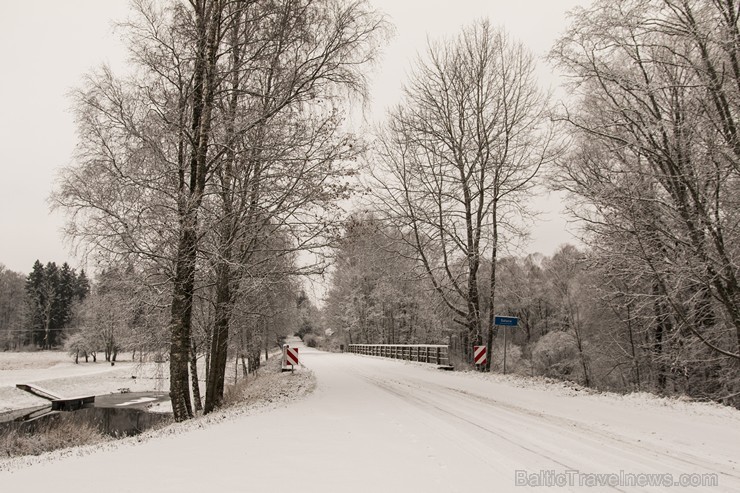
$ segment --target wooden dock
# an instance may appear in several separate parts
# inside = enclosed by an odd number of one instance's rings
[[[32,384],[17,384],[16,387],[34,395],[45,399],[51,402],[51,411],[75,411],[80,409],[94,406],[95,399],[95,395],[89,396],[65,397],[59,396],[50,391]]]

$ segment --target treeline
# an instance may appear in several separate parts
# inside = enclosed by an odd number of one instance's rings
[[[343,234],[335,250],[334,271],[322,311],[324,326],[333,336],[329,339],[334,345],[360,343],[406,344],[425,343],[448,343],[450,336],[459,332],[449,320],[447,310],[441,308],[430,293],[428,284],[422,272],[418,270],[411,251],[406,249],[395,231],[371,214],[355,214],[346,221]]]
[[[60,268],[53,261],[44,265],[37,259],[27,277],[0,267],[0,339],[3,349],[16,349],[28,347],[43,349],[59,348],[63,343],[66,336],[65,332],[72,324],[77,306],[86,298],[90,288],[89,281],[83,269],[78,273],[65,262]]]
[[[27,295],[30,308],[29,312],[30,340],[26,339],[22,342],[26,344],[31,343],[35,346],[44,349],[49,349],[59,346],[64,337],[63,331],[69,326],[73,316],[74,305],[82,302],[87,295],[90,288],[89,281],[83,269],[78,275],[66,262],[59,269],[54,262],[49,262],[44,266],[37,260],[26,280],[25,290]]]
[[[552,61],[569,76],[576,101],[561,117],[571,143],[568,154],[558,163],[553,185],[570,193],[575,216],[582,219],[595,268],[604,273],[603,285],[624,334],[644,333],[654,366],[655,384],[660,392],[684,392],[692,396],[739,404],[740,388],[740,223],[739,219],[740,139],[736,130],[740,113],[740,42],[737,4],[730,2],[642,1],[616,2],[599,1],[589,9],[575,11],[572,24],[551,52]]]
[[[618,391],[645,391],[668,395],[686,395],[738,405],[732,394],[738,382],[732,362],[712,357],[710,348],[697,338],[679,339],[675,333],[670,343],[664,343],[661,333],[661,319],[657,318],[654,304],[636,304],[633,299],[638,293],[627,293],[622,285],[615,289],[613,273],[590,248],[581,249],[564,244],[551,257],[535,254],[519,257],[506,256],[497,260],[496,314],[518,317],[519,326],[506,329],[506,372],[529,376],[544,376],[573,381],[591,388]],[[471,365],[463,345],[465,329],[434,292],[434,287],[400,240],[400,234],[374,215],[353,215],[347,222],[336,256],[336,271],[322,311],[323,323],[328,335],[319,338],[323,346],[336,349],[341,345],[356,343],[383,344],[449,344],[454,364],[463,367]],[[494,341],[490,369],[499,372],[504,371],[504,329],[500,327]],[[484,261],[481,267],[482,277],[487,278],[491,270],[490,263]],[[489,286],[483,281],[477,286],[482,296],[489,296]],[[458,263],[454,268],[464,272],[464,263]],[[487,306],[481,316],[488,318]]]
[[[689,2],[673,0],[599,1],[571,12],[570,25],[552,49],[549,59],[568,79],[569,100],[555,106],[535,81],[533,56],[522,45],[486,21],[476,22],[445,42],[431,43],[414,67],[401,99],[380,128],[367,162],[372,169],[370,217],[354,217],[346,226],[327,308],[327,320],[346,342],[454,342],[463,361],[470,362],[472,346],[485,343],[494,354],[487,365],[494,369],[501,360],[502,329],[492,323],[495,314],[520,316],[520,327],[509,334],[515,342],[507,359],[519,372],[560,376],[597,388],[640,389],[740,404],[740,136],[737,131],[740,112],[740,14],[734,2]],[[501,256],[522,238],[529,215],[527,206],[538,184],[568,193],[571,212],[583,228],[583,250],[565,246],[550,258]]]
[[[25,289],[25,278],[23,274],[12,271],[0,263],[0,349],[6,350],[19,348],[31,338],[26,335],[29,329],[27,321],[29,310],[29,301]]]

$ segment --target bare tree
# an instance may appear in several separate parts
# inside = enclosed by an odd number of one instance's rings
[[[214,181],[217,200],[211,203],[217,225],[212,258],[216,273],[215,327],[210,353],[205,413],[220,405],[223,390],[230,319],[241,279],[259,269],[261,263],[279,261],[298,251],[315,251],[325,246],[335,226],[336,200],[347,196],[349,189],[344,178],[355,172],[350,165],[358,150],[353,137],[342,132],[342,90],[361,95],[365,93],[365,75],[358,69],[375,58],[380,36],[386,28],[384,20],[363,2],[342,3],[310,1],[281,4],[245,4],[231,15],[229,42],[230,60],[224,87],[228,90],[222,130],[223,141],[215,139],[216,146],[224,150]],[[255,29],[255,15],[263,26]],[[284,241],[270,240],[282,233]],[[302,272],[294,270],[282,275],[296,275]]]
[[[103,263],[145,262],[166,279],[172,288],[170,361],[171,391],[176,419],[183,420],[192,414],[188,388],[189,333],[198,229],[198,210],[202,201],[209,163],[204,160],[210,133],[215,79],[213,46],[220,34],[220,2],[197,2],[191,4],[192,12],[179,3],[169,3],[162,7],[145,2],[135,3],[139,21],[128,25],[132,58],[142,70],[126,78],[118,78],[106,67],[88,76],[84,88],[75,94],[78,124],[81,140],[77,150],[78,165],[66,169],[54,198],[56,204],[71,212],[68,234],[90,249]]]
[[[720,124],[704,124],[712,115],[712,85],[699,77],[704,55],[696,46],[693,34],[674,30],[674,23],[690,22],[681,16],[709,16],[708,8],[693,12],[690,2],[680,2],[682,11],[660,9],[666,4],[679,9],[673,2],[623,2],[616,6],[599,4],[593,10],[578,17],[576,25],[562,41],[553,55],[574,77],[585,96],[583,106],[567,117],[579,135],[576,150],[578,156],[562,166],[568,180],[563,182],[598,206],[604,205],[592,218],[591,224],[606,223],[618,228],[617,210],[632,208],[623,227],[625,233],[632,233],[650,268],[669,293],[670,281],[662,274],[683,272],[694,283],[696,315],[700,315],[703,295],[715,298],[724,307],[737,335],[733,349],[727,350],[705,341],[727,356],[740,357],[740,330],[736,252],[731,246],[736,235],[736,182],[735,158],[724,152]],[[610,36],[598,34],[594,26],[610,21]],[[674,300],[674,308],[685,323],[691,318]],[[697,337],[703,337],[696,323],[687,324]],[[677,265],[670,258],[685,260],[685,267]],[[670,28],[655,29],[656,22]]]
[[[4,350],[8,350],[12,348],[17,349],[23,345],[26,336],[24,328],[26,320],[26,315],[24,309],[28,303],[27,297],[24,288],[24,275],[8,270],[4,265],[0,264],[0,345]]]
[[[279,255],[318,246],[331,223],[323,207],[346,190],[336,179],[347,172],[341,164],[355,152],[340,134],[342,91],[364,92],[365,77],[359,68],[374,58],[386,22],[363,1],[305,0],[295,2],[197,0],[187,4],[137,2],[138,20],[128,26],[132,56],[139,69],[127,78],[118,78],[105,68],[91,75],[75,97],[81,138],[77,156],[79,165],[66,169],[54,202],[72,213],[69,232],[106,262],[125,260],[144,262],[160,283],[163,276],[171,289],[170,318],[170,390],[176,421],[193,416],[190,394],[196,379],[188,386],[188,364],[194,359],[191,335],[194,297],[199,287],[198,266],[211,261],[218,271],[214,338],[207,377],[218,379],[223,361],[219,352],[228,337],[228,314],[235,300],[229,292],[249,270],[248,260],[256,245],[269,245],[262,240],[280,229],[290,230],[291,243]],[[206,408],[217,402],[223,390],[216,380],[209,400],[207,388]]]
[[[560,307],[560,322],[563,331],[568,333],[573,339],[582,373],[584,383],[588,388],[592,384],[586,347],[588,324],[585,320],[587,316],[585,305],[593,299],[585,296],[583,292],[588,286],[582,273],[585,268],[585,257],[572,246],[568,245],[560,248],[546,264],[550,281],[551,295],[558,300],[556,305]]]
[[[340,342],[397,344],[436,343],[445,342],[445,333],[438,329],[440,325],[435,318],[435,303],[429,299],[429,283],[425,276],[415,273],[415,253],[400,239],[401,233],[372,214],[354,214],[345,221],[342,238],[337,241],[331,284],[323,309],[326,327],[333,330]]]
[[[495,332],[493,318],[495,311],[496,264],[504,230],[515,235],[527,210],[521,197],[533,187],[535,177],[541,166],[553,159],[555,148],[548,112],[548,98],[538,87],[534,74],[535,64],[531,54],[503,31],[492,28],[488,21],[480,21],[465,29],[454,39],[430,44],[425,58],[420,59],[404,92],[404,100],[389,116],[389,121],[380,134],[377,156],[379,163],[374,173],[383,207],[407,233],[408,242],[416,249],[419,261],[438,293],[466,331],[465,339],[474,345],[483,342],[483,307],[489,306],[487,345],[490,351]],[[479,284],[481,261],[487,254],[492,264],[487,299],[482,300]],[[466,354],[472,353],[468,343],[464,343]]]
[[[589,240],[610,270],[631,283],[632,297],[639,306],[649,301],[653,307],[653,342],[659,361],[671,361],[672,373],[687,375],[706,373],[705,384],[719,380],[721,371],[715,362],[718,357],[731,367],[740,357],[740,287],[738,273],[738,162],[736,124],[738,109],[738,66],[737,7],[733,1],[694,2],[687,0],[631,0],[615,2],[596,2],[591,8],[574,11],[573,24],[552,51],[552,58],[569,74],[577,101],[563,115],[573,132],[573,153],[561,163],[559,185],[574,194],[576,213],[586,221]],[[724,393],[738,392],[731,377]],[[694,343],[705,345],[704,356]]]

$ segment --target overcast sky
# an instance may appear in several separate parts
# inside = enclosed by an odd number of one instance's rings
[[[60,233],[65,220],[61,212],[50,213],[48,199],[60,168],[70,164],[76,137],[68,92],[80,83],[82,74],[104,62],[120,68],[127,57],[113,24],[128,17],[129,0],[26,0],[22,2],[3,1],[0,7],[0,62],[3,66],[0,81],[0,148],[2,152],[0,204],[0,263],[13,271],[29,272],[35,260],[62,262],[67,261],[74,267],[81,267]],[[530,0],[524,3],[513,0],[370,0],[394,22],[396,31],[376,72],[371,107],[377,114],[398,100],[400,88],[412,58],[425,48],[426,39],[455,34],[460,27],[486,16],[525,43],[538,56],[544,55],[565,26],[565,13],[576,5],[585,4],[589,0]],[[535,225],[527,252],[550,254],[561,244],[572,240],[556,199],[545,200],[540,197],[536,202],[544,211],[542,219]],[[542,61],[542,83],[547,86],[558,83]]]

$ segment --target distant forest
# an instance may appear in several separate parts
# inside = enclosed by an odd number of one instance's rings
[[[0,347],[6,350],[30,347],[49,349],[60,347],[65,337],[65,329],[69,328],[73,321],[75,307],[85,299],[90,289],[89,281],[83,269],[78,273],[65,262],[60,268],[53,261],[43,265],[38,259],[27,276],[11,271],[0,265]]]

